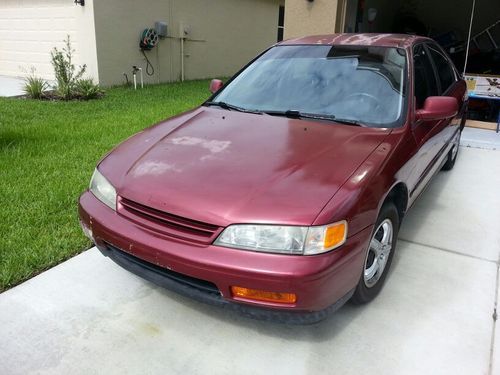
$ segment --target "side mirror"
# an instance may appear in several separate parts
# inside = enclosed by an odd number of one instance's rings
[[[217,79],[213,79],[210,84],[209,88],[210,92],[214,93],[218,91],[223,86],[223,82],[221,80]]]
[[[416,119],[424,121],[433,121],[446,119],[451,118],[457,115],[459,109],[457,100],[455,97],[439,96],[431,96],[425,99],[423,108],[416,111]]]

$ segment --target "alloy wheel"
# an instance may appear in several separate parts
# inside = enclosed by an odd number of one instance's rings
[[[365,285],[369,288],[374,286],[383,274],[389,258],[391,250],[392,250],[393,236],[394,231],[392,222],[390,219],[386,219],[381,222],[374,233],[370,242],[370,246],[366,257],[364,271],[364,279]]]

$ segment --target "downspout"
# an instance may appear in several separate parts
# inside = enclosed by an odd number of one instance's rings
[[[180,44],[181,62],[181,82],[183,82],[185,78],[184,75],[184,41],[185,39],[183,35],[182,35],[180,39]]]

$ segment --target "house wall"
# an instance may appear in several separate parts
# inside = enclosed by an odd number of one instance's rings
[[[184,65],[185,79],[193,79],[232,75],[261,51],[276,42],[279,0],[151,0],[144,2],[133,0],[110,0],[95,2],[95,24],[97,39],[97,53],[99,64],[99,76],[102,85],[120,84],[125,82],[124,73],[131,79],[132,65],[142,67],[146,83],[176,81],[181,78],[181,54],[180,29],[182,24],[190,31],[184,43]],[[155,21],[165,21],[168,25],[168,38],[161,40],[156,48],[146,52],[156,72],[150,77],[146,75],[146,62],[139,49],[139,37],[144,28],[154,27]]]
[[[75,50],[75,64],[87,64],[87,71],[89,76],[98,79],[97,59],[95,45],[93,6],[93,0],[86,0],[86,7],[76,6],[72,1],[66,0],[0,0],[0,75],[17,76],[26,76],[31,68],[35,67],[38,75],[51,81],[54,77],[52,67],[50,63],[50,52],[55,46],[62,47],[65,36],[70,35],[72,45]]]
[[[286,0],[285,7],[285,23],[284,38],[287,39],[308,35],[321,34],[330,34],[335,32],[338,4],[338,0],[316,0],[312,2],[304,0]]]

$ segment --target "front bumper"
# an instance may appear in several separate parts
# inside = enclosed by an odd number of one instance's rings
[[[321,320],[344,304],[351,296],[361,274],[366,249],[372,228],[367,228],[348,239],[344,245],[335,251],[315,256],[296,256],[245,251],[210,245],[199,245],[169,238],[131,222],[97,200],[92,193],[86,192],[80,198],[79,211],[81,223],[91,230],[95,243],[104,255],[108,256],[121,266],[151,281],[200,301],[236,310],[243,314],[254,318],[295,323],[312,323]],[[297,294],[297,302],[289,304],[243,300],[232,296],[230,286],[236,286],[278,292],[290,292]]]

